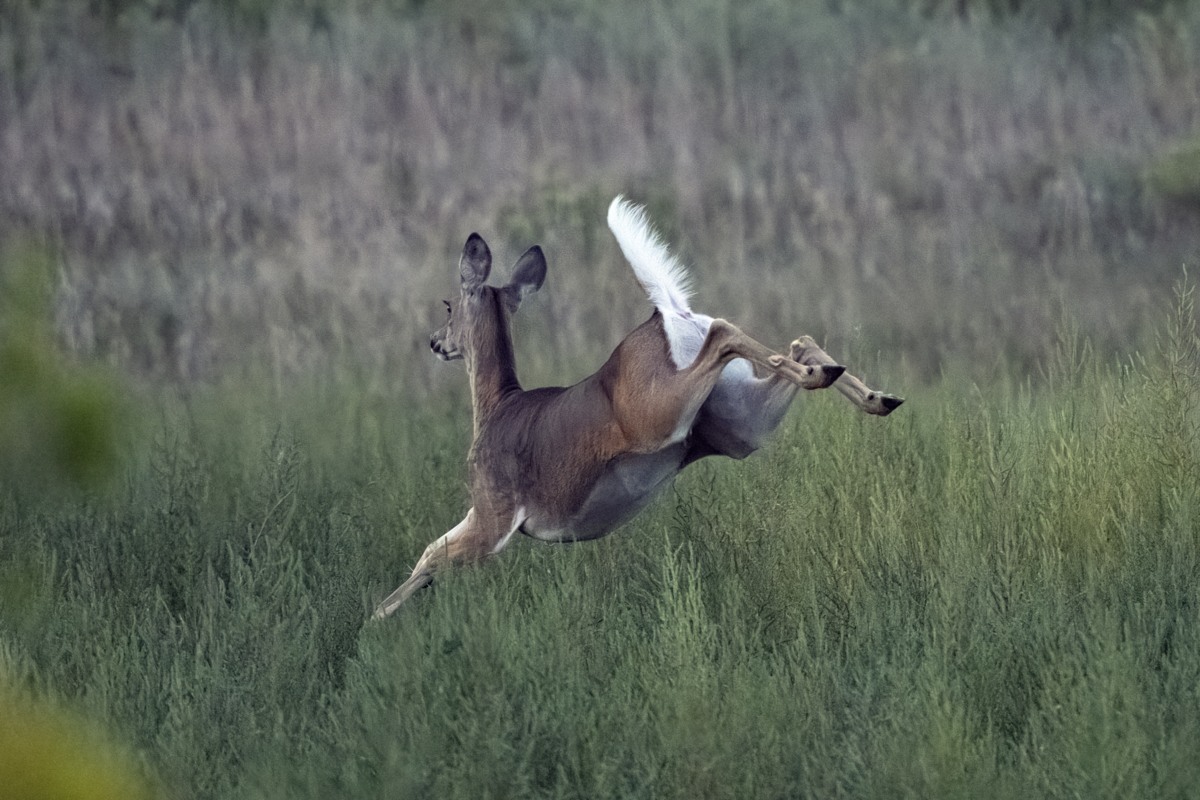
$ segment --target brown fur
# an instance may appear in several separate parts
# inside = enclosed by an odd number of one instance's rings
[[[695,360],[686,368],[675,367],[660,312],[633,330],[594,374],[572,386],[522,390],[517,378],[508,318],[525,294],[541,286],[546,266],[539,248],[532,248],[519,260],[512,283],[500,288],[484,285],[492,260],[481,237],[468,238],[460,265],[464,288],[446,326],[431,338],[431,348],[444,358],[464,357],[473,393],[474,435],[468,461],[472,507],[459,525],[427,548],[409,578],[376,608],[376,617],[386,617],[445,566],[474,562],[498,552],[516,531],[554,540],[603,536],[642,507],[658,488],[694,459],[717,453],[741,457],[754,446],[737,443],[736,428],[700,413],[728,361],[743,357],[772,376],[761,389],[783,411],[797,388],[824,388],[840,378],[844,368],[794,342],[791,357],[776,354],[723,319],[714,320]],[[816,363],[801,363],[801,355]]]

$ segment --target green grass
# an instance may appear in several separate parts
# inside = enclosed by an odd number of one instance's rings
[[[770,448],[743,463],[709,460],[690,469],[655,507],[600,543],[559,547],[520,541],[492,563],[451,574],[383,624],[366,622],[372,603],[398,584],[423,546],[463,514],[467,414],[459,399],[414,409],[345,378],[292,386],[280,397],[225,389],[152,404],[112,496],[22,496],[0,506],[0,676],[22,694],[62,702],[104,725],[170,797],[1184,797],[1200,783],[1194,750],[1200,731],[1200,637],[1194,624],[1200,579],[1196,348],[1191,297],[1184,291],[1155,354],[1123,364],[1102,362],[1067,327],[1056,358],[1036,381],[1006,375],[985,386],[949,378],[910,392],[907,406],[885,421],[859,415],[832,392],[803,397]]]
[[[1200,783],[1200,644],[1197,633],[1200,383],[1191,294],[1158,325],[1172,279],[1197,253],[1195,145],[1200,109],[1200,2],[946,1],[636,3],[359,0],[37,0],[0,6],[0,268],[0,315],[0,800],[14,771],[126,798],[145,777],[167,797],[1189,797]],[[697,308],[731,318],[773,346],[806,332],[910,402],[887,421],[859,416],[832,392],[804,397],[768,449],[744,463],[707,461],[689,470],[657,504],[609,540],[567,548],[518,541],[497,561],[446,577],[384,625],[366,622],[373,605],[400,582],[426,544],[462,518],[470,414],[462,374],[427,357],[466,233],[481,230],[503,263],[537,241],[550,256],[549,284],[516,320],[517,358],[530,385],[580,379],[648,309],[602,222],[616,192],[645,203],[672,247],[696,270]]]

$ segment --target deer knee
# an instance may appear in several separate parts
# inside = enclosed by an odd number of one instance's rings
[[[701,356],[706,356],[709,363],[724,363],[735,357],[742,355],[739,345],[744,336],[737,326],[722,318],[715,318],[709,327],[705,341],[695,363],[701,362]]]

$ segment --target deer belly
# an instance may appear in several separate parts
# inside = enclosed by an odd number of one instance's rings
[[[532,537],[546,541],[581,541],[602,537],[636,515],[678,474],[684,453],[684,445],[678,444],[654,453],[623,456],[610,462],[593,483],[584,500],[577,509],[567,509],[565,513],[553,514],[532,512],[521,530]]]

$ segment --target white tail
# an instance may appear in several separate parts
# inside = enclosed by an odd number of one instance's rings
[[[610,205],[607,218],[609,226],[626,258],[632,267],[637,279],[657,309],[665,313],[671,312],[685,316],[690,313],[691,279],[687,269],[674,257],[648,222],[644,208],[631,203],[621,196],[617,196]]]
[[[509,284],[503,287],[486,286],[492,253],[477,233],[468,238],[460,262],[461,294],[449,307],[449,321],[430,338],[431,350],[444,360],[465,359],[471,383],[475,429],[469,462],[472,506],[461,523],[427,547],[408,579],[377,606],[375,617],[386,617],[448,565],[474,562],[500,552],[516,532],[547,541],[582,540],[605,535],[640,511],[685,465],[712,454],[741,458],[756,449],[779,423],[799,388],[812,389],[835,385],[865,412],[886,415],[902,401],[873,391],[848,374],[807,336],[793,342],[788,356],[775,353],[728,322],[693,313],[688,306],[688,275],[647,223],[643,210],[617,197],[609,210],[608,221],[637,277],[656,307],[656,314],[625,337],[599,371],[572,386],[523,390],[517,381],[509,321],[525,297],[542,286],[547,267],[540,247],[531,247],[519,261]],[[725,369],[735,359],[745,359],[767,375],[759,379],[748,364],[744,370]],[[689,357],[681,364],[679,342],[688,343]]]

